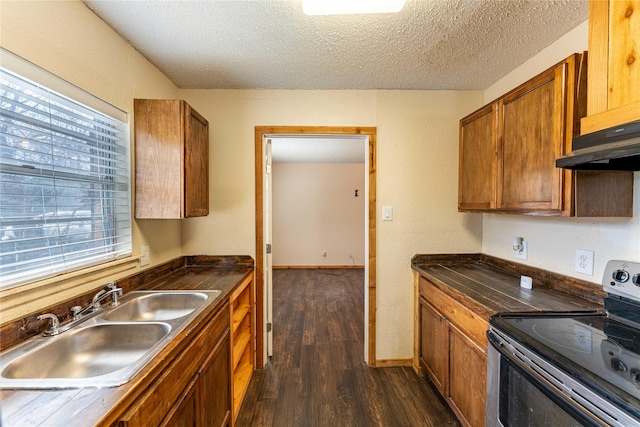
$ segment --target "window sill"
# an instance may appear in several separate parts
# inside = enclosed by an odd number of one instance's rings
[[[136,255],[67,273],[57,276],[37,281],[20,286],[0,291],[0,326],[9,322],[26,316],[49,306],[59,303],[103,286],[107,281],[114,280],[123,276],[121,273],[137,268],[140,256]]]

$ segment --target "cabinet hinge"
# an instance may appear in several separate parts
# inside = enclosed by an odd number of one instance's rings
[[[272,323],[270,322],[269,321],[266,325],[267,329],[267,333],[271,332],[272,328]]]

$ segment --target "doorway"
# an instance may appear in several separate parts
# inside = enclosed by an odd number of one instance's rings
[[[283,126],[281,127],[255,127],[255,168],[256,236],[256,319],[257,326],[256,359],[257,367],[262,368],[265,364],[267,359],[265,346],[267,334],[266,311],[267,307],[265,279],[267,278],[266,273],[265,214],[264,208],[265,196],[265,183],[266,155],[264,147],[265,137],[269,136],[288,135],[292,136],[329,135],[339,136],[359,135],[367,138],[365,166],[369,172],[366,181],[366,214],[367,230],[365,234],[365,307],[364,325],[365,335],[365,361],[371,366],[375,366],[375,320],[376,306],[375,287],[376,268],[375,264],[376,254],[375,228],[376,196],[376,128],[348,127],[301,127]]]

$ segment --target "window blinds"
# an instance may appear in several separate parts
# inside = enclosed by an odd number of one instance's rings
[[[0,67],[0,286],[4,288],[109,260],[131,253],[131,225],[129,180],[128,125],[123,122],[56,93]]]

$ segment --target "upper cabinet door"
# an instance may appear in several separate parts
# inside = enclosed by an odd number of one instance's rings
[[[498,209],[534,210],[561,210],[562,182],[562,170],[555,167],[555,159],[561,156],[564,142],[563,129],[565,105],[563,86],[564,63],[544,72],[501,98],[498,103],[499,110],[498,145],[500,154],[498,164]]]
[[[176,219],[194,216],[208,216],[209,193],[208,122],[185,102],[181,100],[134,99],[135,156],[136,196],[135,217],[145,219]]]
[[[185,104],[185,120],[186,126],[185,137],[185,217],[207,216],[209,212],[209,130],[207,121],[187,104]]]
[[[626,123],[640,119],[640,0],[591,0],[589,8],[589,65],[587,117],[583,118],[581,124],[581,133],[586,134],[602,129]]]
[[[460,122],[459,163],[459,210],[470,211],[491,209],[495,208],[496,192],[496,103],[492,103],[464,118]]]

